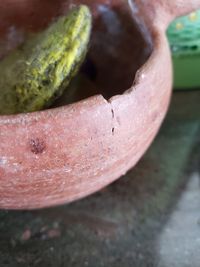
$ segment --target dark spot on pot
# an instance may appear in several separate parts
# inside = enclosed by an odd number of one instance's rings
[[[157,119],[159,115],[159,114],[156,110],[152,115],[152,120],[154,123]]]
[[[35,154],[39,154],[43,153],[46,147],[46,145],[44,141],[45,140],[43,140],[39,138],[34,138],[36,139],[30,139],[29,143],[31,150],[31,152]]]

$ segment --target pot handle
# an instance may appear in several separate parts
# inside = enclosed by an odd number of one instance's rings
[[[199,8],[200,8],[200,0],[159,0],[161,1],[157,0],[152,2],[159,2],[163,8],[165,8],[169,14],[172,20],[176,17],[184,15],[189,13]]]
[[[139,11],[141,14],[145,14],[145,19],[149,25],[151,25],[155,23],[160,26],[166,28],[172,20],[179,16],[181,16],[196,10],[196,9],[200,8],[200,0],[141,0],[128,0],[129,4],[131,7],[133,11],[137,11],[139,6]]]

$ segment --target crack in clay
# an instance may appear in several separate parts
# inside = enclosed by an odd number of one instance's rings
[[[112,121],[114,121],[115,120],[115,116],[113,108],[111,108],[112,117]],[[112,135],[116,134],[115,133],[115,127],[113,127],[112,130]],[[110,102],[110,104],[111,104],[111,103]]]
[[[115,114],[112,104],[111,100],[106,100],[106,101],[110,106],[111,110],[110,108],[111,112],[112,120],[112,126],[111,131],[113,136],[115,133],[115,122],[116,118],[115,120]]]
[[[112,131],[113,136],[114,135],[115,129],[113,126]]]

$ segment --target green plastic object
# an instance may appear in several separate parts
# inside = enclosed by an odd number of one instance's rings
[[[174,89],[200,89],[200,9],[195,12],[191,13],[187,16],[181,17],[172,22],[168,29],[167,33],[170,44],[172,55],[174,71]]]

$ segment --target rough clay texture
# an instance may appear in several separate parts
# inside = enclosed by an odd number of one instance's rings
[[[108,184],[127,172],[139,160],[151,143],[159,129],[167,110],[171,93],[172,74],[169,49],[163,29],[152,20],[152,24],[148,26],[154,42],[154,50],[146,64],[138,71],[135,81],[134,86],[122,95],[113,97],[107,101],[102,96],[98,95],[68,106],[50,110],[23,115],[0,117],[0,208],[37,208],[54,205],[71,201],[83,197],[96,191]],[[139,1],[135,13],[141,13],[144,18],[148,17],[148,5],[140,10]],[[155,8],[159,8],[164,20],[166,13],[157,2]],[[100,1],[112,5],[118,5],[121,1]],[[22,2],[27,5],[27,1]],[[148,3],[152,1],[144,1]]]

